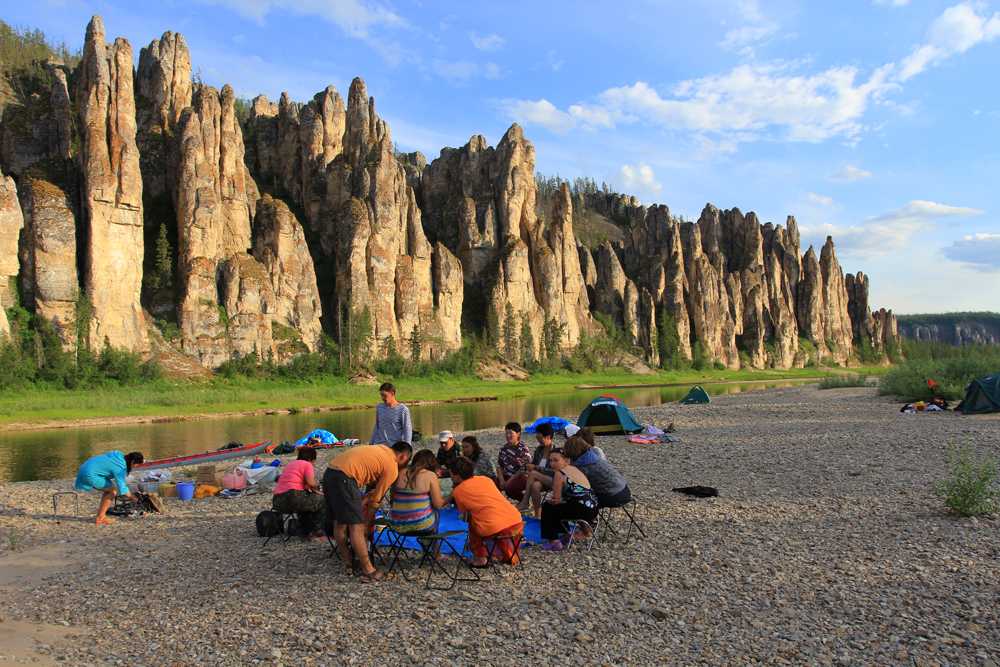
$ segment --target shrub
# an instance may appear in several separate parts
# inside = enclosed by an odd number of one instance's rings
[[[823,378],[819,384],[819,389],[832,389],[854,387],[861,387],[866,386],[866,376],[858,374],[845,374],[843,375],[830,375]]]
[[[970,447],[950,448],[948,456],[948,465],[950,476],[934,485],[936,494],[943,499],[949,510],[961,516],[974,516],[989,513],[995,510],[997,506],[996,496],[997,462],[991,458],[975,459]]]
[[[908,341],[904,346],[906,361],[890,369],[882,378],[879,385],[880,393],[894,395],[907,400],[925,400],[934,396],[927,384],[928,379],[934,379],[939,385],[938,393],[948,399],[955,400],[963,397],[966,386],[974,379],[995,372],[1000,365],[1000,346],[975,346],[955,347],[937,344],[914,344]]]

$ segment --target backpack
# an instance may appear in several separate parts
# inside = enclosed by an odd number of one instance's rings
[[[256,517],[255,523],[257,532],[260,537],[272,537],[282,533],[283,529],[281,515],[277,512],[270,510],[266,510],[259,513]]]

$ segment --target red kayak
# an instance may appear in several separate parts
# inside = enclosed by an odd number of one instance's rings
[[[271,441],[264,441],[240,447],[166,458],[157,460],[147,461],[142,464],[135,466],[135,469],[154,469],[197,465],[205,463],[212,463],[240,457],[253,456],[266,452],[270,445]]]

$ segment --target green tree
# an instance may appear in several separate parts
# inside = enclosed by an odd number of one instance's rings
[[[173,252],[168,237],[166,224],[161,224],[158,233],[154,248],[154,268],[149,285],[153,289],[170,289],[173,284]]]
[[[410,348],[411,360],[416,363],[420,361],[422,357],[423,346],[424,338],[418,323],[413,329],[410,340]]]
[[[680,351],[680,339],[677,332],[676,321],[671,312],[664,305],[661,309],[657,321],[657,345],[662,369],[679,369],[683,364],[683,358]]]
[[[521,324],[520,337],[520,364],[526,368],[532,368],[535,364],[534,340],[530,324],[526,318]]]
[[[485,334],[488,344],[495,346],[500,343],[501,335],[501,329],[498,314],[493,306],[490,304],[487,308],[486,327]]]
[[[557,321],[553,318],[546,321],[543,327],[543,353],[546,361],[550,362],[558,359],[561,353],[562,342],[565,334],[565,324]]]
[[[518,333],[514,310],[512,304],[508,302],[505,306],[504,319],[502,323],[502,332],[503,354],[505,358],[512,362],[518,359]]]

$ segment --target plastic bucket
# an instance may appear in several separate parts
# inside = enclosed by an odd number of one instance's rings
[[[195,484],[192,482],[178,482],[176,485],[177,498],[182,501],[189,501],[193,498],[195,490]]]

